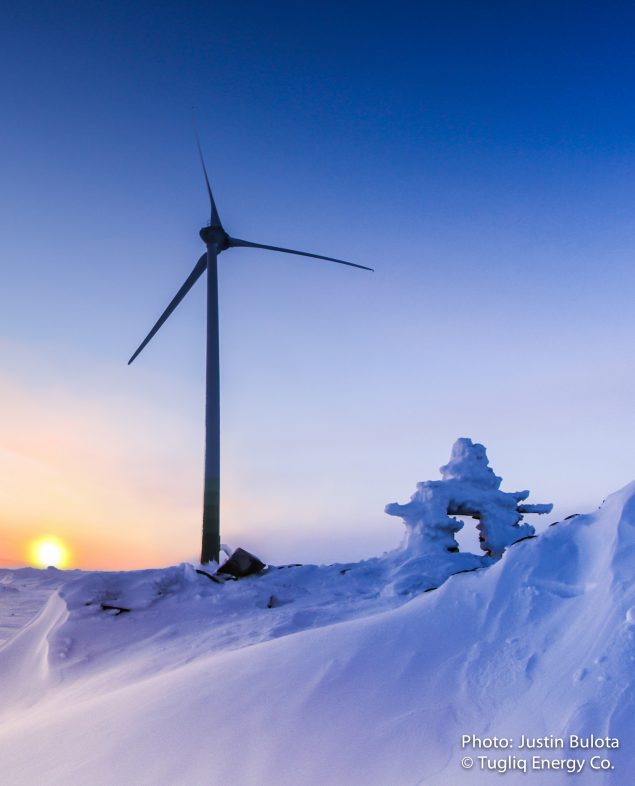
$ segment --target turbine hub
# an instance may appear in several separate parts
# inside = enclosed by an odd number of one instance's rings
[[[229,237],[225,231],[221,227],[213,226],[206,226],[201,229],[199,233],[202,240],[208,246],[212,245],[216,246],[218,253],[229,248]]]

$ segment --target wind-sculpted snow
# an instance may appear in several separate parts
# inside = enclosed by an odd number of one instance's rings
[[[5,569],[0,568],[0,645],[11,637],[40,611],[51,591],[68,582],[70,576],[78,575],[79,571],[69,572],[61,571],[54,568],[49,568],[45,571],[33,568]]]
[[[238,581],[215,582],[188,563],[164,569],[123,572],[99,572],[82,574],[62,587],[59,594],[67,613],[64,624],[47,631],[50,668],[68,681],[101,674],[104,667],[122,663],[128,680],[146,672],[169,669],[205,652],[228,650],[314,628],[395,608],[425,590],[435,589],[454,572],[482,567],[487,561],[470,554],[447,555],[445,559],[418,557],[401,551],[359,563],[318,566],[314,565],[270,566],[260,575]],[[7,700],[0,684],[0,701]],[[135,666],[134,656],[143,655]]]
[[[0,705],[0,754],[5,782],[17,785],[142,784],[153,786],[225,784],[274,786],[454,786],[461,784],[620,786],[629,783],[635,762],[633,669],[635,664],[635,488],[635,483],[607,499],[600,511],[556,524],[538,537],[511,545],[502,559],[485,568],[453,575],[432,593],[416,585],[413,563],[405,569],[407,592],[400,595],[396,555],[355,565],[290,567],[219,586],[185,566],[127,574],[88,574],[64,586],[52,603],[63,601],[64,612],[52,607],[0,650],[0,674],[13,664],[12,681],[25,685],[32,669],[39,669],[40,701],[18,690]],[[570,734],[618,738],[622,747],[609,753],[615,770],[573,776],[562,770],[536,773],[463,771],[461,757],[481,752],[461,748],[461,736],[520,738]],[[563,756],[560,750],[542,750],[543,757]]]

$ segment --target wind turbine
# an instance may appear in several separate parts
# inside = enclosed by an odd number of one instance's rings
[[[346,261],[316,254],[253,242],[232,237],[224,229],[215,203],[200,144],[197,135],[197,145],[210,203],[211,212],[209,225],[201,229],[199,234],[206,246],[206,252],[201,256],[191,273],[128,362],[129,366],[145,347],[176,308],[203,273],[207,270],[207,333],[206,368],[205,454],[203,517],[201,563],[219,560],[220,548],[220,392],[218,292],[217,259],[220,253],[232,248],[253,248],[280,252],[329,261],[369,271],[374,269]]]

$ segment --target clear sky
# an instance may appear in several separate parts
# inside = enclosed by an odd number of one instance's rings
[[[65,2],[60,4],[15,2],[5,8],[0,34],[2,125],[0,152],[0,263],[0,560],[22,562],[29,542],[50,532],[69,544],[77,567],[139,567],[178,562],[198,554],[202,488],[204,337],[204,287],[201,281],[132,367],[126,361],[205,250],[197,234],[209,214],[190,123],[194,106],[219,210],[228,231],[239,237],[331,255],[376,268],[376,274],[267,252],[232,250],[220,258],[224,542],[249,548],[271,561],[333,561],[371,556],[400,542],[400,523],[382,513],[385,502],[407,500],[418,480],[435,479],[457,436],[483,442],[506,490],[530,487],[536,502],[555,502],[558,515],[595,508],[607,494],[635,478],[630,438],[635,427],[633,374],[635,219],[635,6],[630,3],[567,2],[269,3]]]

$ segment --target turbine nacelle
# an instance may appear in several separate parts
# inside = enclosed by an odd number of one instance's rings
[[[208,246],[215,246],[218,253],[227,249],[230,247],[230,238],[221,226],[206,226],[200,230],[199,234],[204,243]]]

